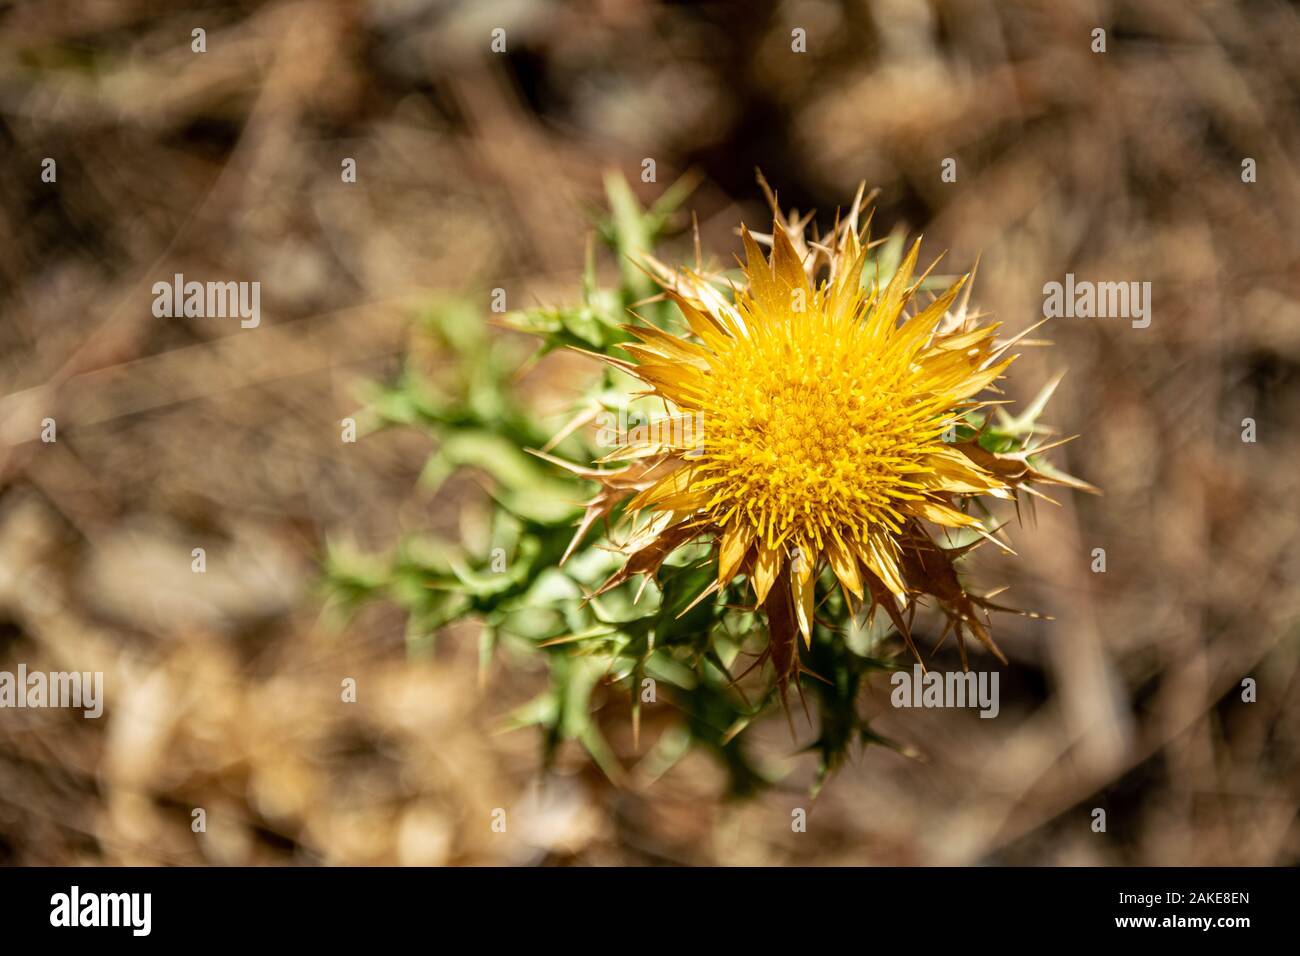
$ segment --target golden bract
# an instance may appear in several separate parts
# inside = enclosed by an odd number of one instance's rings
[[[678,336],[653,327],[627,327],[639,341],[622,346],[636,361],[606,360],[642,381],[683,420],[702,422],[703,428],[654,428],[606,458],[630,462],[615,470],[572,469],[603,484],[574,540],[626,500],[627,511],[652,516],[624,545],[629,560],[597,593],[640,573],[653,575],[672,550],[703,535],[717,539],[717,579],[703,597],[744,573],[769,620],[769,649],[782,686],[799,667],[794,635],[811,641],[815,582],[821,569],[830,566],[853,608],[858,602],[883,607],[910,645],[906,613],[923,594],[935,598],[960,642],[966,629],[997,653],[976,608],[1007,610],[965,590],[952,563],[970,547],[942,547],[928,528],[968,528],[987,538],[990,532],[961,506],[964,499],[985,495],[1006,498],[1038,481],[1089,487],[1029,464],[1030,447],[1002,455],[989,452],[975,439],[944,441],[958,419],[985,403],[978,399],[1011,364],[1010,343],[994,343],[995,325],[982,325],[967,310],[967,276],[930,301],[918,302],[921,278],[914,278],[919,241],[885,284],[868,273],[867,242],[856,226],[861,194],[851,214],[824,243],[805,239],[804,222],[791,223],[777,211],[768,256],[744,227],[744,281],[729,300],[710,276],[649,263],[690,330]]]
[[[746,284],[732,309],[707,310],[672,292],[701,345],[677,338],[670,349],[661,334],[633,328],[643,345],[628,348],[642,360],[630,370],[682,413],[703,415],[702,441],[668,450],[683,456],[682,465],[634,498],[630,507],[682,514],[682,520],[711,525],[722,535],[718,582],[723,585],[752,556],[751,583],[761,603],[781,571],[792,564],[798,622],[806,640],[810,635],[813,572],[824,554],[844,587],[861,600],[865,570],[900,597],[907,592],[899,568],[899,537],[908,518],[924,518],[949,527],[977,526],[979,521],[951,507],[952,494],[1004,491],[1005,484],[947,446],[942,437],[971,397],[997,378],[1010,361],[993,362],[992,325],[967,334],[936,335],[937,327],[963,284],[963,279],[916,315],[899,321],[914,292],[911,284],[918,248],[915,244],[887,287],[863,283],[866,255],[855,232],[847,232],[834,254],[834,278],[814,287],[787,232],[777,227],[770,261],[746,229]]]

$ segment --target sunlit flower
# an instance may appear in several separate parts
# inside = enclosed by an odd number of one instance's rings
[[[603,586],[602,592],[636,573],[653,574],[674,549],[703,535],[716,540],[716,580],[706,596],[743,574],[769,621],[769,655],[783,687],[799,666],[796,633],[812,641],[815,583],[828,567],[852,608],[883,606],[910,645],[907,613],[923,594],[936,598],[961,644],[965,628],[997,654],[978,609],[998,607],[968,592],[958,580],[952,561],[973,545],[943,547],[949,529],[966,529],[975,544],[994,532],[966,506],[973,497],[1012,498],[1033,480],[1083,485],[1029,464],[1042,447],[990,452],[971,431],[958,441],[956,431],[1011,364],[1010,343],[994,341],[997,327],[968,312],[969,275],[923,302],[916,270],[919,240],[886,282],[876,276],[856,201],[852,213],[824,242],[805,238],[806,221],[791,222],[778,212],[770,239],[741,231],[747,259],[739,287],[729,297],[715,279],[696,270],[671,270],[652,260],[650,266],[687,323],[680,336],[651,326],[628,327],[638,341],[623,346],[635,361],[605,359],[640,380],[670,407],[673,422],[698,421],[702,428],[658,427],[636,434],[606,460],[630,462],[617,471],[581,470],[604,484],[578,534],[626,500],[626,512],[650,516],[626,544],[628,563]]]

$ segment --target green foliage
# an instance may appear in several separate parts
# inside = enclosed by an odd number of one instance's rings
[[[392,601],[408,614],[408,639],[414,653],[429,648],[443,626],[467,618],[481,625],[480,662],[485,674],[495,658],[544,660],[550,679],[544,692],[506,717],[507,726],[540,728],[548,761],[566,741],[577,742],[616,783],[628,774],[607,739],[614,720],[639,724],[649,710],[674,714],[666,730],[659,719],[638,769],[641,778],[658,777],[695,746],[713,753],[727,770],[734,795],[751,793],[777,776],[747,755],[742,730],[781,703],[761,673],[746,681],[747,697],[731,679],[751,664],[766,642],[755,612],[738,609],[747,600],[739,583],[693,604],[714,578],[711,546],[697,543],[677,550],[653,581],[634,579],[596,598],[587,597],[622,563],[596,527],[560,566],[582,507],[595,485],[527,453],[545,447],[564,425],[521,405],[512,386],[525,357],[519,337],[490,333],[480,312],[459,300],[432,305],[420,318],[420,327],[442,360],[436,382],[411,359],[392,385],[372,387],[365,399],[372,427],[417,427],[435,442],[421,479],[432,491],[465,468],[480,476],[495,502],[490,529],[481,542],[451,542],[413,534],[389,556],[364,555],[331,544],[324,563],[327,591],[335,607],[348,613],[370,599]],[[611,288],[598,285],[594,249],[590,249],[577,305],[528,309],[503,316],[506,328],[529,333],[535,356],[568,346],[615,356],[633,305],[641,318],[665,326],[675,323],[675,311],[661,302],[644,303],[656,290],[636,261],[666,238],[686,189],[675,186],[649,211],[642,208],[622,178],[607,180],[609,213],[597,222],[596,234],[619,263],[619,282]],[[888,665],[874,656],[879,640],[864,641],[851,620],[843,630],[819,622],[807,662],[820,679],[804,678],[804,686],[817,701],[814,749],[821,758],[820,782],[854,747],[879,740],[859,717],[856,701],[865,676]],[[635,384],[608,368],[594,378],[577,408],[594,412],[626,404]],[[551,451],[584,467],[603,455],[577,428]],[[826,620],[844,621],[848,613],[827,579],[822,585]],[[617,535],[623,513],[616,508],[609,523]],[[652,685],[654,703],[642,702]]]

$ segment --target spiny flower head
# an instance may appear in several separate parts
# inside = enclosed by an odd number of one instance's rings
[[[811,641],[816,577],[828,565],[853,606],[883,606],[910,644],[904,613],[923,594],[938,599],[961,643],[964,627],[997,652],[976,609],[999,607],[963,589],[952,563],[966,548],[941,548],[932,529],[969,529],[989,539],[991,533],[962,503],[979,495],[1008,498],[1034,481],[1082,484],[1029,466],[1027,448],[1008,456],[988,452],[977,440],[947,441],[960,419],[989,402],[978,399],[1011,365],[1010,342],[995,343],[996,327],[968,313],[968,275],[929,302],[919,302],[918,240],[886,283],[872,275],[866,234],[857,227],[861,193],[850,215],[825,242],[805,239],[806,220],[792,223],[777,210],[768,255],[745,227],[743,281],[730,298],[704,273],[649,264],[689,327],[679,336],[654,327],[627,327],[638,341],[622,346],[636,361],[607,360],[637,378],[677,413],[672,423],[697,422],[697,427],[659,427],[637,436],[606,459],[631,462],[616,471],[583,470],[606,486],[589,508],[579,535],[630,495],[626,510],[651,516],[628,543],[629,561],[600,590],[612,587],[636,572],[652,573],[677,546],[705,534],[717,540],[717,578],[708,595],[743,573],[769,619],[769,650],[782,685],[798,667],[796,632]]]
[[[746,229],[747,287],[738,294],[735,308],[708,315],[678,295],[678,304],[703,342],[693,362],[677,362],[638,329],[645,345],[634,373],[684,413],[700,415],[704,426],[693,448],[671,448],[685,458],[682,467],[639,495],[631,507],[693,513],[692,521],[716,527],[723,537],[719,583],[724,583],[752,551],[755,561],[754,590],[761,603],[781,566],[801,556],[805,583],[824,554],[847,589],[862,597],[860,567],[868,570],[900,597],[907,593],[898,570],[898,539],[909,519],[924,518],[956,528],[980,523],[950,506],[951,494],[969,492],[1004,493],[1006,485],[948,446],[942,436],[971,404],[966,400],[992,382],[1010,362],[993,363],[989,344],[995,327],[979,328],[956,343],[933,334],[965,280],[960,280],[935,302],[900,324],[918,246],[882,291],[861,282],[866,257],[852,231],[839,250],[841,274],[813,289],[788,235],[778,227],[770,263]]]

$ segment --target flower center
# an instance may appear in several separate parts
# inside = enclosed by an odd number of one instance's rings
[[[820,547],[833,527],[841,536],[863,541],[869,524],[882,523],[892,527],[901,516],[892,508],[895,498],[913,498],[916,486],[905,479],[924,449],[938,438],[932,419],[906,401],[904,377],[874,363],[856,324],[836,329],[823,322],[786,323],[767,333],[740,340],[714,365],[711,378],[714,388],[704,407],[704,450],[698,461],[697,481],[714,491],[708,510],[721,525],[742,514],[772,546],[788,539],[792,545]]]

